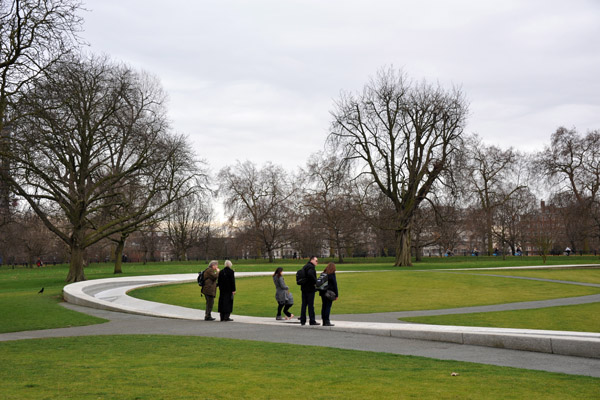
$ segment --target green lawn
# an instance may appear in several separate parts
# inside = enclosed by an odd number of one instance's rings
[[[387,272],[343,273],[337,274],[340,296],[332,310],[334,314],[385,312],[452,308],[550,299],[555,298],[581,296],[600,293],[600,288],[587,287],[554,283],[493,277],[484,275],[463,274],[429,271],[416,272],[402,271]],[[242,315],[273,316],[276,306],[272,277],[238,278],[234,312]],[[204,308],[204,299],[200,298],[200,290],[196,283],[145,288],[129,292],[132,296],[148,300],[196,308]],[[300,291],[292,276],[285,276],[286,281],[295,297],[297,304],[294,308],[299,309]]]
[[[600,303],[593,303],[570,306],[563,306],[530,310],[519,310],[498,312],[463,314],[440,316],[402,318],[403,321],[419,323],[443,325],[473,326],[511,328],[596,332],[600,332],[600,318],[590,317],[600,315]],[[528,270],[508,271],[504,270],[492,271],[473,271],[468,274],[476,273],[483,275],[489,274],[527,277],[598,284],[600,284],[600,269],[587,269]]]
[[[380,289],[371,285],[366,287],[361,280],[374,274],[366,273],[359,279],[339,273],[341,298],[333,307],[333,313],[423,309],[498,303],[506,300],[511,301],[589,294],[593,289],[585,289],[562,285],[523,283],[506,282],[490,277],[483,276],[461,281],[452,274],[441,274],[434,272],[416,272],[417,269],[505,266],[519,262],[539,266],[542,259],[535,257],[510,257],[505,261],[500,258],[488,257],[452,257],[448,258],[430,258],[409,268],[392,268],[392,259],[365,259],[349,259],[347,264],[338,264],[339,270],[358,270],[365,271],[386,269],[395,271],[388,276],[394,277]],[[60,306],[62,290],[68,270],[66,264],[41,268],[14,268],[0,267],[0,332],[8,332],[85,325],[103,322],[103,320],[68,310]],[[234,312],[255,315],[272,316],[275,308],[273,284],[269,277],[255,280],[240,280],[240,288]],[[122,276],[128,276],[179,273],[196,273],[206,267],[206,262],[185,262],[157,263],[126,263]],[[281,265],[288,271],[294,271],[302,266],[307,260],[279,260],[274,264],[266,263],[262,260],[233,260],[237,271],[270,271]],[[166,302],[182,302],[189,307],[201,307],[204,301],[199,295],[199,287],[193,285],[178,285],[183,294],[175,294],[176,300]],[[573,271],[500,271],[491,273],[511,274],[522,273],[541,274],[563,274],[558,279],[570,280],[591,279],[596,283],[598,270],[587,270],[571,279],[564,275]],[[112,264],[92,264],[86,268],[87,279],[114,277]],[[598,261],[597,256],[571,257],[552,257],[549,261],[592,263]],[[296,296],[296,302],[300,303],[300,293],[291,275],[285,278]],[[478,290],[477,286],[486,284],[494,281],[492,290]],[[517,299],[512,297],[516,289],[522,290]],[[320,260],[319,269],[324,268],[326,260]],[[37,293],[44,286],[44,294]],[[298,310],[298,304],[291,311]]]
[[[428,324],[466,326],[490,327],[549,330],[589,332],[600,332],[600,309],[600,303],[592,303],[572,306],[565,306],[528,310],[519,310],[484,313],[461,314],[440,316],[402,318],[403,321]]]
[[[600,379],[517,369],[378,353],[223,339],[140,335],[132,336],[65,338],[0,342],[0,362],[3,366],[1,399],[39,399],[65,397],[84,399],[113,398],[117,399],[278,398],[353,398],[518,399],[526,398],[561,399],[600,399]],[[599,292],[593,288],[463,274],[413,271],[419,269],[506,266],[520,260],[515,257],[509,260],[460,257],[448,259],[430,259],[411,268],[391,268],[391,261],[338,264],[340,270],[369,270],[394,269],[384,273],[339,274],[341,298],[333,307],[334,313],[357,311],[372,312],[382,306],[381,295],[393,296],[394,308],[413,309],[494,303],[498,302],[580,295]],[[0,331],[4,332],[92,324],[102,320],[69,311],[58,305],[67,272],[66,265],[41,268],[0,269]],[[275,309],[273,282],[270,277],[238,280],[239,292],[234,309],[237,314],[245,309],[271,316]],[[125,264],[123,276],[197,272],[206,266],[205,262]],[[306,260],[267,264],[253,261],[234,262],[237,271],[271,271],[281,264],[288,272],[297,270]],[[204,303],[196,284],[159,288],[184,292],[193,307]],[[111,264],[94,264],[86,268],[87,279],[113,277]],[[576,271],[562,271],[561,280],[598,279]],[[299,291],[291,275],[286,279],[300,302]],[[599,314],[596,307],[584,311],[586,316]],[[376,287],[371,286],[376,276],[383,277]],[[541,261],[531,258],[528,265],[540,265]],[[593,259],[582,257],[581,263],[590,263]],[[323,382],[328,382],[327,391],[322,390]],[[451,372],[458,372],[460,376],[450,377]],[[563,263],[566,257],[555,257]],[[42,286],[45,293],[37,293]],[[577,258],[567,260],[572,264]]]
[[[3,366],[1,398],[18,400],[59,398],[96,399],[328,399],[547,399],[598,399],[600,395],[600,379],[594,378],[452,361],[446,361],[381,353],[213,338],[139,335],[68,338],[6,342],[0,343],[0,362]],[[455,371],[459,376],[450,376]]]
[[[62,300],[62,289],[65,284],[63,275],[67,269],[58,267],[53,267],[30,269],[0,270],[0,333],[9,332],[88,325],[103,322],[104,320],[72,311],[58,305]],[[43,293],[37,293],[44,287]]]
[[[469,273],[502,275],[511,276],[517,276],[566,281],[570,281],[596,284],[600,284],[600,266],[597,268],[569,269],[528,270],[507,270],[485,271],[470,271]]]

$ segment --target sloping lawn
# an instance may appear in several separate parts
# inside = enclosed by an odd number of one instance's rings
[[[595,378],[408,356],[317,347],[212,338],[161,336],[104,336],[98,337],[64,338],[0,342],[0,362],[3,367],[2,398],[20,400],[61,398],[92,399],[365,399],[558,399],[598,399],[600,391],[600,379]]]
[[[462,314],[438,316],[402,318],[403,321],[427,324],[508,328],[590,332],[600,332],[600,309],[600,303],[592,303],[572,306],[565,306],[528,310],[517,310],[497,312]]]
[[[340,297],[334,304],[332,312],[337,314],[385,312],[452,308],[551,299],[556,298],[580,296],[600,293],[600,288],[587,287],[564,284],[494,277],[483,275],[461,274],[431,271],[417,272],[400,271],[386,272],[373,272],[359,273],[341,273],[337,274]],[[276,308],[272,278],[268,277],[239,278],[237,282],[238,292],[235,299],[234,310],[236,314],[260,316],[274,316]],[[148,300],[196,308],[204,308],[204,300],[200,296],[200,288],[195,284],[180,284],[141,289],[130,292],[132,296]],[[295,296],[297,310],[300,304],[300,288],[295,284],[293,276],[285,276],[286,282]]]

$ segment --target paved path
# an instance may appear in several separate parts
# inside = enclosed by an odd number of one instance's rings
[[[234,321],[228,323],[159,318],[89,308],[65,303],[67,308],[109,320],[105,324],[78,327],[0,334],[0,341],[82,336],[151,334],[214,337],[306,345],[365,351],[382,352],[403,355],[419,356],[445,360],[463,361],[476,363],[595,377],[600,378],[600,359],[576,357],[552,354],[441,342],[405,339],[387,336],[369,335],[357,333],[300,327],[298,323],[294,324],[296,328],[285,325],[248,324]],[[449,367],[448,373],[455,371],[456,367]]]
[[[127,296],[126,292],[132,288],[151,285],[195,280],[195,274],[180,275],[116,278],[78,283],[65,288],[65,299],[85,305],[65,304],[65,307],[107,319],[108,323],[90,326],[1,334],[0,341],[69,336],[127,334],[163,334],[220,337],[333,347],[358,350],[387,352],[396,354],[415,355],[448,360],[455,360],[600,377],[600,334],[572,332],[520,330],[468,327],[450,327],[414,324],[367,322],[364,314],[361,322],[339,321],[341,315],[336,315],[336,328],[300,326],[296,321],[278,322],[271,318],[236,316],[234,323],[202,322],[203,311],[138,300]],[[479,306],[452,310],[455,312],[478,312]],[[530,309],[534,302],[540,306],[544,301],[512,304]],[[582,302],[599,301],[591,296],[583,296],[574,301]],[[396,313],[376,314],[386,318],[398,318]],[[69,299],[75,287],[78,297]],[[88,306],[104,308],[96,309]]]

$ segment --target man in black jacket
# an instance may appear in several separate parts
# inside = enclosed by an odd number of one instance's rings
[[[303,268],[305,273],[306,279],[305,283],[301,285],[302,298],[301,313],[300,319],[301,325],[305,325],[306,321],[306,309],[308,306],[309,320],[309,325],[321,325],[315,321],[314,302],[315,294],[316,290],[315,285],[317,280],[315,268],[318,262],[317,256],[311,256],[310,260]]]

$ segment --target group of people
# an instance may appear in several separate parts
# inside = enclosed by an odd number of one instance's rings
[[[216,319],[212,315],[212,311],[216,295],[217,287],[219,288],[219,292],[218,311],[220,315],[220,321],[224,322],[233,321],[230,317],[232,310],[234,297],[236,292],[235,275],[233,270],[231,261],[226,260],[222,271],[218,267],[218,261],[214,260],[209,263],[208,268],[203,272],[204,278],[204,283],[201,292],[206,298],[205,317],[205,321],[213,321]]]
[[[222,271],[218,266],[218,261],[214,260],[209,263],[208,267],[203,273],[203,284],[201,292],[206,298],[205,321],[213,321],[217,318],[211,317],[218,288],[219,290],[218,311],[220,315],[220,321],[234,321],[230,318],[233,307],[234,296],[236,292],[235,276],[231,261],[226,260]],[[314,301],[317,290],[316,285],[317,281],[316,268],[318,261],[317,256],[312,256],[307,264],[302,267],[306,280],[301,286],[302,298],[300,321],[301,325],[305,325],[307,321],[307,310],[309,325],[320,325],[316,320],[314,306]],[[275,297],[278,304],[276,318],[278,320],[289,320],[295,316],[288,311],[294,303],[293,296],[283,277],[283,268],[278,266],[273,275],[273,280],[276,290]],[[323,272],[327,275],[327,291],[333,292],[335,296],[331,298],[327,296],[325,291],[319,291],[322,301],[321,315],[323,326],[334,326],[330,320],[330,315],[332,304],[338,297],[338,288],[335,274],[336,268],[334,263],[330,262]]]
[[[316,285],[317,281],[316,270],[318,259],[316,256],[312,256],[307,264],[302,267],[306,280],[301,286],[301,290],[302,296],[300,322],[303,327],[307,321],[307,310],[309,325],[320,325],[316,320],[314,306],[314,301],[317,290]],[[278,306],[276,320],[290,319],[295,316],[289,312],[289,308],[294,304],[292,295],[283,278],[283,268],[278,267],[273,275],[273,279],[276,289],[276,299]],[[333,301],[337,300],[339,295],[336,277],[335,275],[336,267],[334,263],[330,262],[323,272],[327,274],[328,282],[327,290],[335,293],[335,298],[331,299],[325,295],[326,291],[319,291],[322,301],[321,315],[323,326],[334,326],[330,320],[330,314]],[[285,317],[281,315],[282,311]]]

